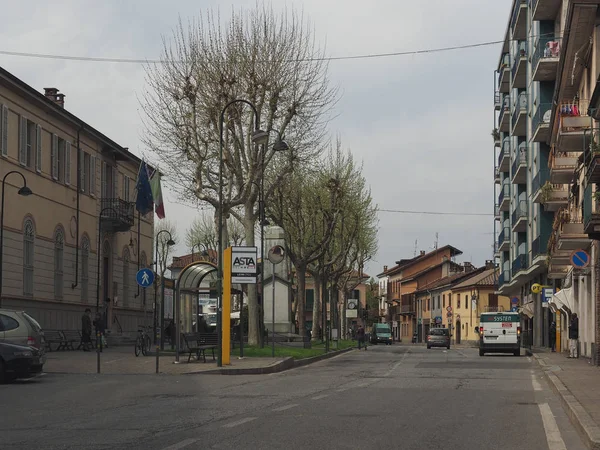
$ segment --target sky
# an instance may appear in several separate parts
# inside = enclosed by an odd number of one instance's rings
[[[339,88],[341,96],[328,130],[332,136],[340,135],[344,145],[362,164],[375,201],[381,210],[452,212],[460,215],[407,214],[379,211],[379,251],[365,269],[372,277],[402,258],[410,257],[420,250],[431,251],[438,232],[438,246],[450,244],[464,252],[458,260],[480,265],[493,256],[493,181],[493,73],[498,65],[501,43],[465,49],[400,56],[332,61],[329,66],[331,83]],[[3,19],[0,29],[0,50],[41,54],[134,59],[160,59],[163,38],[170,36],[179,19],[196,18],[209,8],[219,8],[225,18],[233,8],[253,8],[256,1],[178,0],[165,1],[153,0],[63,0],[22,2],[0,0]],[[276,11],[286,6],[303,10],[314,26],[316,36],[330,57],[396,52],[406,52],[499,41],[505,36],[512,0],[434,0],[418,1],[396,0],[272,0],[271,5]],[[64,107],[140,157],[147,151],[139,139],[143,132],[139,100],[144,88],[144,69],[142,64],[96,62],[0,55],[0,66],[43,93],[43,87],[56,87],[66,95]],[[175,196],[166,191],[166,218],[176,220],[181,237],[200,212],[175,202]],[[173,253],[190,253],[182,238]],[[482,213],[488,216],[467,216],[463,213]]]

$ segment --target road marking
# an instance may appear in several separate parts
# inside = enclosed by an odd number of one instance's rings
[[[336,392],[344,392],[348,389],[346,388],[339,388],[341,389],[337,389]]]
[[[232,428],[239,425],[252,421],[257,419],[257,417],[246,417],[248,418],[241,419],[235,422],[230,423],[222,426],[224,428]]]
[[[194,443],[200,440],[200,438],[190,438],[177,443],[163,449],[164,450],[176,450],[181,449]]]
[[[328,397],[328,395],[326,394],[322,395],[319,395],[315,397],[312,398],[312,400],[318,400]]]
[[[536,391],[540,391],[542,390],[542,386],[541,385],[536,378],[534,374],[532,374],[531,377],[532,377],[532,381],[533,389]]]
[[[542,417],[543,423],[546,433],[546,437],[548,445],[549,450],[566,450],[565,444],[561,436],[558,426],[550,408],[547,403],[542,403],[544,404],[539,404],[540,413]]]
[[[298,406],[298,404],[290,404],[278,408],[274,408],[273,411],[284,411],[288,409],[290,409],[294,407]]]
[[[528,362],[531,362],[531,357],[527,357]]]

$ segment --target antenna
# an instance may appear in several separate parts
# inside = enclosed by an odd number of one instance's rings
[[[434,249],[437,250],[438,248],[438,238],[439,236],[437,231],[435,234],[435,236]]]
[[[414,257],[416,257],[417,253],[418,244],[418,240],[415,240],[414,251]]]

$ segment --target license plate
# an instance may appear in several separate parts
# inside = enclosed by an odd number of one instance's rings
[[[512,328],[512,322],[503,322],[502,325],[503,328]]]

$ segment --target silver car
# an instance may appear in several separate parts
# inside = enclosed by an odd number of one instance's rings
[[[0,342],[32,347],[38,349],[41,355],[41,359],[45,361],[45,344],[44,335],[41,327],[35,319],[23,311],[4,309],[0,309]]]

